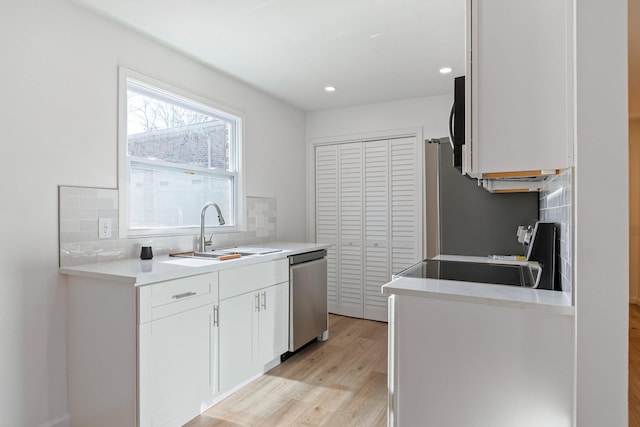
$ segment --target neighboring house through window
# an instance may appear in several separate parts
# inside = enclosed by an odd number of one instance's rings
[[[232,230],[238,228],[241,208],[240,157],[241,117],[213,107],[211,102],[163,83],[152,80],[129,70],[121,68],[120,96],[121,122],[126,124],[126,129],[120,129],[120,163],[121,221],[125,220],[126,236],[181,234],[193,232],[200,226],[200,211],[203,204],[210,201],[218,204],[226,221],[225,226],[219,226],[213,210],[207,214],[206,226]]]

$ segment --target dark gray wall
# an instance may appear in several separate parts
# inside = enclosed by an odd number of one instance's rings
[[[477,185],[477,180],[464,176],[452,166],[452,148],[448,145],[439,143],[438,180],[439,204],[440,254],[485,256],[494,254],[507,255],[525,255],[524,248],[517,241],[516,233],[518,225],[533,224],[538,217],[539,193],[506,193],[502,194],[490,193]]]

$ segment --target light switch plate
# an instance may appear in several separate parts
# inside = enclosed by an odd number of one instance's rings
[[[112,236],[112,218],[98,218],[98,238],[100,239],[104,239],[111,238]]]

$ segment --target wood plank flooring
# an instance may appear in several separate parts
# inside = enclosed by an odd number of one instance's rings
[[[329,340],[313,344],[224,400],[187,424],[188,427],[241,426],[385,426],[387,413],[387,324],[383,323],[334,315],[329,315]]]
[[[640,427],[640,305],[630,304],[629,313],[629,403],[629,427]]]

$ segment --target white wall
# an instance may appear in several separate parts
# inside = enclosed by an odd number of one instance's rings
[[[627,426],[628,330],[628,301],[629,295],[628,272],[628,150],[627,95],[627,0],[576,0],[576,113],[577,117],[575,187],[575,285],[577,352],[577,403],[576,425],[581,427],[616,426]]]
[[[453,93],[438,96],[410,99],[393,102],[373,104],[351,107],[311,112],[307,114],[307,127],[306,134],[308,139],[333,137],[408,128],[423,127],[423,138],[441,137],[448,135],[448,116],[453,98]]]
[[[57,273],[57,185],[117,187],[117,66],[124,65],[241,111],[245,113],[246,183],[247,195],[276,197],[278,205],[278,239],[302,241],[305,237],[305,205],[299,202],[305,196],[305,119],[304,113],[90,12],[67,0],[23,0],[3,3],[0,9],[0,50],[3,56],[0,78],[3,90],[0,105],[1,138],[3,151],[0,162],[1,191],[0,307],[0,425],[23,426],[64,425],[66,414],[66,291],[63,278]]]

